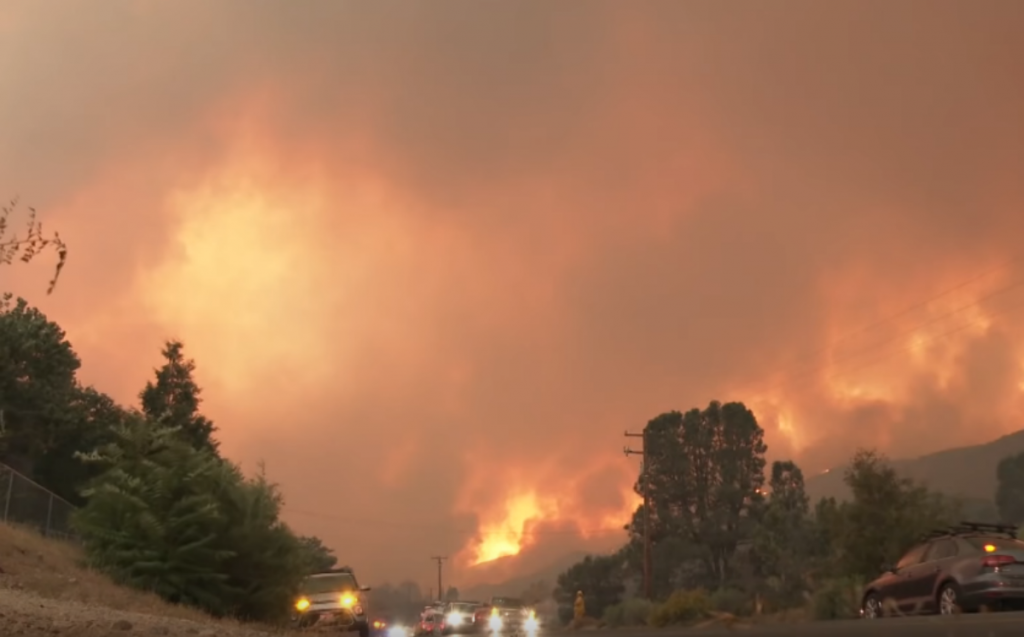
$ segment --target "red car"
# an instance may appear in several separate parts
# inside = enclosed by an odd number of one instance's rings
[[[416,630],[417,635],[441,634],[445,628],[444,615],[439,610],[433,609],[429,609],[421,615],[421,618]]]

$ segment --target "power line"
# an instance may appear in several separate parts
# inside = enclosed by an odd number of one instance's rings
[[[918,324],[905,329],[882,341],[846,357],[842,357],[829,363],[803,368],[801,372],[768,389],[757,393],[775,393],[799,381],[815,377],[827,368],[855,360],[873,352],[884,351],[890,345],[898,342],[907,336],[968,310],[979,306],[984,302],[1024,286],[1024,278],[989,293],[970,303],[965,304]],[[936,336],[923,338],[918,342],[925,343],[935,341],[976,325],[976,322],[972,321]],[[1007,308],[989,312],[989,316],[1001,316],[1021,307],[1018,303]],[[877,359],[872,359],[871,364],[892,357],[884,356]],[[900,353],[901,349],[891,354],[893,355]],[[854,369],[861,369],[867,366],[863,365]],[[826,347],[822,351],[826,351],[830,348]]]
[[[876,352],[882,354],[862,361],[861,364],[827,373],[825,378],[834,378],[862,370],[905,353],[906,346],[893,350]],[[773,393],[778,393],[798,382],[812,379],[824,371],[826,366],[821,366],[820,368],[789,378],[768,391],[761,392],[762,394]],[[917,341],[920,346],[940,341],[953,335],[976,326],[977,322],[969,321],[949,330],[930,336],[924,337]],[[1014,310],[1020,310],[1024,304],[1019,304],[998,312],[992,312],[989,316],[1003,316],[1012,314]],[[848,362],[865,354],[869,354],[873,351],[869,349],[861,352],[855,356],[838,362],[842,364]]]
[[[802,359],[812,359],[821,354],[826,353],[837,344],[892,322],[917,310],[923,309],[935,302],[967,287],[972,284],[1003,271],[1006,267],[1024,259],[1024,252],[1006,261],[995,267],[951,287],[944,289],[935,295],[919,301],[883,318],[846,333],[827,345],[816,348],[810,351]]]
[[[449,558],[446,556],[432,556],[430,559],[437,562],[437,572],[438,594],[438,601],[444,601],[445,593],[442,584],[442,579],[443,563]]]
[[[626,456],[635,455],[641,456],[642,461],[640,478],[642,483],[643,503],[643,567],[645,596],[649,600],[653,600],[652,583],[651,534],[649,480],[649,468],[646,459],[646,437],[647,427],[640,433],[623,432],[625,437],[642,438],[644,447],[639,450],[634,450],[627,446],[623,448]]]

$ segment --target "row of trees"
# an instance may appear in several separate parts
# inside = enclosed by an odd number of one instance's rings
[[[851,494],[844,502],[828,497],[812,504],[805,490],[803,471],[792,461],[778,461],[767,467],[763,432],[752,412],[741,403],[711,403],[707,408],[663,414],[649,422],[645,430],[645,468],[635,488],[641,494],[647,481],[653,561],[653,598],[669,604],[661,620],[687,616],[698,598],[678,591],[707,590],[711,605],[735,614],[802,607],[817,599],[817,616],[841,616],[855,611],[858,585],[877,577],[887,565],[893,564],[924,532],[963,519],[964,502],[931,491],[897,474],[883,456],[867,449],[856,452],[843,476]],[[566,617],[570,616],[572,597],[578,589],[586,591],[588,614],[622,617],[622,601],[639,596],[642,579],[642,536],[645,511],[641,505],[628,526],[629,541],[614,555],[589,557],[561,574],[554,594]],[[1024,523],[1024,454],[1004,460],[999,469],[1000,488],[995,497],[1003,520]]]
[[[163,364],[140,392],[138,406],[124,407],[96,389],[82,384],[76,376],[81,363],[61,328],[24,300],[6,295],[0,302],[0,459],[81,508],[72,520],[91,564],[127,584],[154,591],[173,603],[190,604],[216,615],[271,622],[285,616],[299,580],[310,572],[332,567],[337,560],[318,538],[298,536],[280,520],[282,497],[277,487],[262,472],[249,477],[219,452],[215,425],[200,412],[201,392],[194,379],[195,363],[185,357],[181,342],[169,341],[162,351]]]

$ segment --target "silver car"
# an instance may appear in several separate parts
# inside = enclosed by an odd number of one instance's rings
[[[357,581],[355,575],[350,569],[344,568],[308,576],[302,583],[299,594],[294,604],[292,623],[296,628],[305,628],[315,626],[332,625],[344,632],[357,632],[360,637],[370,637],[370,630],[366,602],[362,594],[370,591],[370,587],[360,586]]]

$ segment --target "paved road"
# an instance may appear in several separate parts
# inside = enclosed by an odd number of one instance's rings
[[[597,631],[609,636],[636,637],[709,637],[725,635],[779,637],[787,636],[804,637],[1024,637],[1024,612],[975,614],[947,617],[936,616],[865,620],[749,625],[738,624],[731,627],[720,625],[703,628],[669,629],[659,630],[642,629],[615,631]],[[580,631],[577,635],[585,634],[589,631]]]

